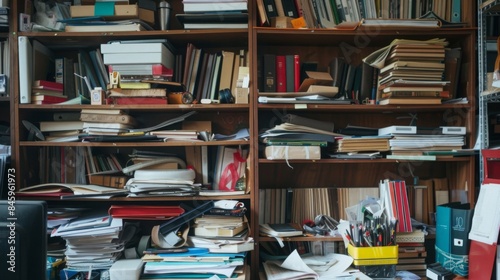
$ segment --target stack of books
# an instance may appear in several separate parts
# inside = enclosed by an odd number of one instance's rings
[[[132,31],[136,31],[153,30],[152,26],[155,24],[155,19],[156,5],[139,5],[135,3],[129,3],[129,0],[121,1],[112,1],[113,5],[110,6],[103,2],[110,2],[108,1],[91,1],[79,4],[71,5],[69,11],[70,18],[61,19],[57,21],[65,24],[64,30],[67,32],[109,32]],[[118,5],[114,5],[114,2],[119,2]]]
[[[337,153],[349,153],[372,152],[384,152],[389,150],[389,137],[383,136],[365,136],[355,137],[349,136],[347,137],[340,137],[336,139],[335,145]]]
[[[196,218],[193,225],[194,231],[194,236],[203,237],[233,237],[238,234],[248,229],[248,224],[244,216],[235,216],[213,215],[204,215],[204,216]]]
[[[247,0],[229,0],[212,2],[196,0],[183,0],[184,10],[184,14],[176,14],[176,18],[182,23],[185,29],[208,29],[231,28],[248,28],[248,19]]]
[[[188,236],[188,243],[190,246],[209,249],[209,252],[216,253],[239,253],[253,250],[255,245],[254,244],[253,238],[248,236],[248,224],[245,216],[235,215],[230,216],[215,214],[207,214],[194,220],[194,234]]]
[[[446,40],[440,39],[434,39],[425,41],[415,40],[395,40],[388,46],[375,52],[363,60],[372,66],[380,69],[378,74],[377,97],[378,104],[383,105],[394,104],[401,105],[405,104],[409,105],[424,104],[441,104],[441,99],[450,98],[451,94],[449,91],[445,91],[445,86],[451,81],[443,81],[445,69],[445,47],[447,44]]]
[[[396,266],[397,271],[402,270],[411,272],[421,277],[425,277],[427,267],[426,262],[426,258],[427,254],[425,246],[425,235],[423,231],[419,230],[413,230],[415,231],[404,233],[397,233],[396,238],[396,242],[398,245],[398,262]]]
[[[264,155],[267,159],[273,160],[282,159],[321,159],[321,148],[326,147],[328,143],[335,143],[335,137],[341,135],[333,132],[334,123],[316,120],[306,117],[288,114],[285,118],[283,123],[272,128],[260,135],[261,142],[265,144]]]
[[[43,80],[38,80],[34,81],[33,80],[32,89],[31,104],[54,104],[66,101],[68,99],[66,95],[64,95],[63,90],[63,84],[51,81]]]
[[[116,104],[167,104],[166,89],[152,88],[152,84],[143,80],[167,81],[171,81],[174,72],[175,58],[175,49],[167,39],[152,39],[150,40],[133,40],[111,41],[106,44],[101,44],[100,50],[103,55],[103,63],[108,67],[108,71],[110,75],[110,87],[112,91],[110,96]],[[136,91],[126,91],[133,88]],[[148,49],[148,53],[143,51]]]
[[[465,127],[455,126],[444,126],[432,128],[419,128],[415,126],[391,126],[379,130],[380,135],[391,135],[392,137],[389,141],[391,154],[385,157],[389,159],[410,159],[404,157],[416,157],[413,159],[430,160],[435,160],[437,156],[453,156],[454,151],[461,150],[465,143],[465,136],[466,132]]]
[[[121,133],[127,132],[135,126],[136,122],[134,118],[120,110],[116,110],[82,109],[80,119],[83,122],[82,127],[84,133],[91,135],[117,135]]]

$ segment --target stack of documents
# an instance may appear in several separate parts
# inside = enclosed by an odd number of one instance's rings
[[[406,149],[431,149],[435,150],[436,148],[444,150],[456,149],[460,149],[465,143],[463,136],[437,135],[408,135],[406,136],[400,135],[394,137],[390,140],[391,150]]]
[[[392,137],[389,141],[390,148],[392,156],[421,156],[426,154],[431,151],[450,151],[461,150],[465,142],[466,128],[459,126],[446,126],[430,128],[411,126],[391,126],[379,129],[379,135],[388,135]]]
[[[336,151],[340,153],[349,153],[353,152],[355,153],[360,152],[377,151],[381,152],[389,150],[389,137],[385,136],[361,136],[359,137],[342,137],[337,139],[336,144]]]
[[[65,252],[66,258],[66,268],[85,271],[90,267],[94,269],[109,269],[114,262],[120,257],[124,249],[124,241],[120,239],[120,235],[123,225],[122,219],[113,218],[106,213],[90,213],[60,226],[51,233],[51,237],[62,237],[66,242],[66,248]]]
[[[170,170],[162,169],[154,170],[156,169],[140,169],[134,171],[134,178],[128,180],[125,187],[131,192],[130,196],[187,196],[196,195],[202,185],[194,183],[195,174],[193,170],[189,169],[174,169]]]
[[[317,127],[315,120],[309,119],[312,121],[308,123],[300,123],[285,122],[272,128],[267,130],[262,134],[260,136],[265,144],[267,139],[283,139],[304,140],[325,141],[330,142],[334,142],[334,136],[342,136],[341,134],[335,133],[331,130],[326,130],[321,127]],[[324,123],[319,121],[318,121],[318,123]],[[331,124],[331,125],[333,129],[333,124]]]
[[[253,250],[255,245],[254,241],[252,237],[246,237],[246,233],[242,236],[236,236],[232,238],[222,239],[218,237],[216,238],[206,238],[194,236],[188,236],[188,245],[199,248],[206,248],[212,253],[239,253]]]
[[[158,279],[162,277],[169,278],[209,278],[215,275],[220,278],[227,278],[236,277],[243,272],[244,259],[247,253],[210,253],[208,249],[204,248],[197,248],[189,247],[187,252],[173,253],[147,254],[143,256],[142,260],[146,262],[143,274],[141,279]]]

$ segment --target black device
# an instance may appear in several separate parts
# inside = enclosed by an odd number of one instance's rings
[[[0,274],[2,280],[17,280],[46,279],[47,247],[47,204],[43,201],[30,201],[10,200],[0,200],[0,254],[3,260],[6,255],[7,260],[0,262]]]

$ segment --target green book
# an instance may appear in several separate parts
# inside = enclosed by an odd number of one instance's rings
[[[266,144],[269,146],[315,146],[326,147],[327,145],[327,141],[306,140],[297,140],[277,139],[267,139]]]

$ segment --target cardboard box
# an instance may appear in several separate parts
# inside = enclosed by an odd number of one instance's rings
[[[271,18],[271,27],[278,28],[292,28],[293,26],[291,22],[292,18],[290,17],[285,17],[281,16],[283,17],[275,17]]]
[[[249,102],[249,88],[236,88],[236,91],[234,95],[235,99],[235,104],[248,104]]]
[[[136,4],[132,5],[114,5],[114,14],[107,13],[106,11],[96,11],[96,5],[88,5],[70,6],[70,14],[72,18],[87,17],[91,17],[97,15],[102,15],[105,19],[110,20],[136,19],[140,19],[154,26],[155,22],[154,17],[154,11],[140,8]]]

